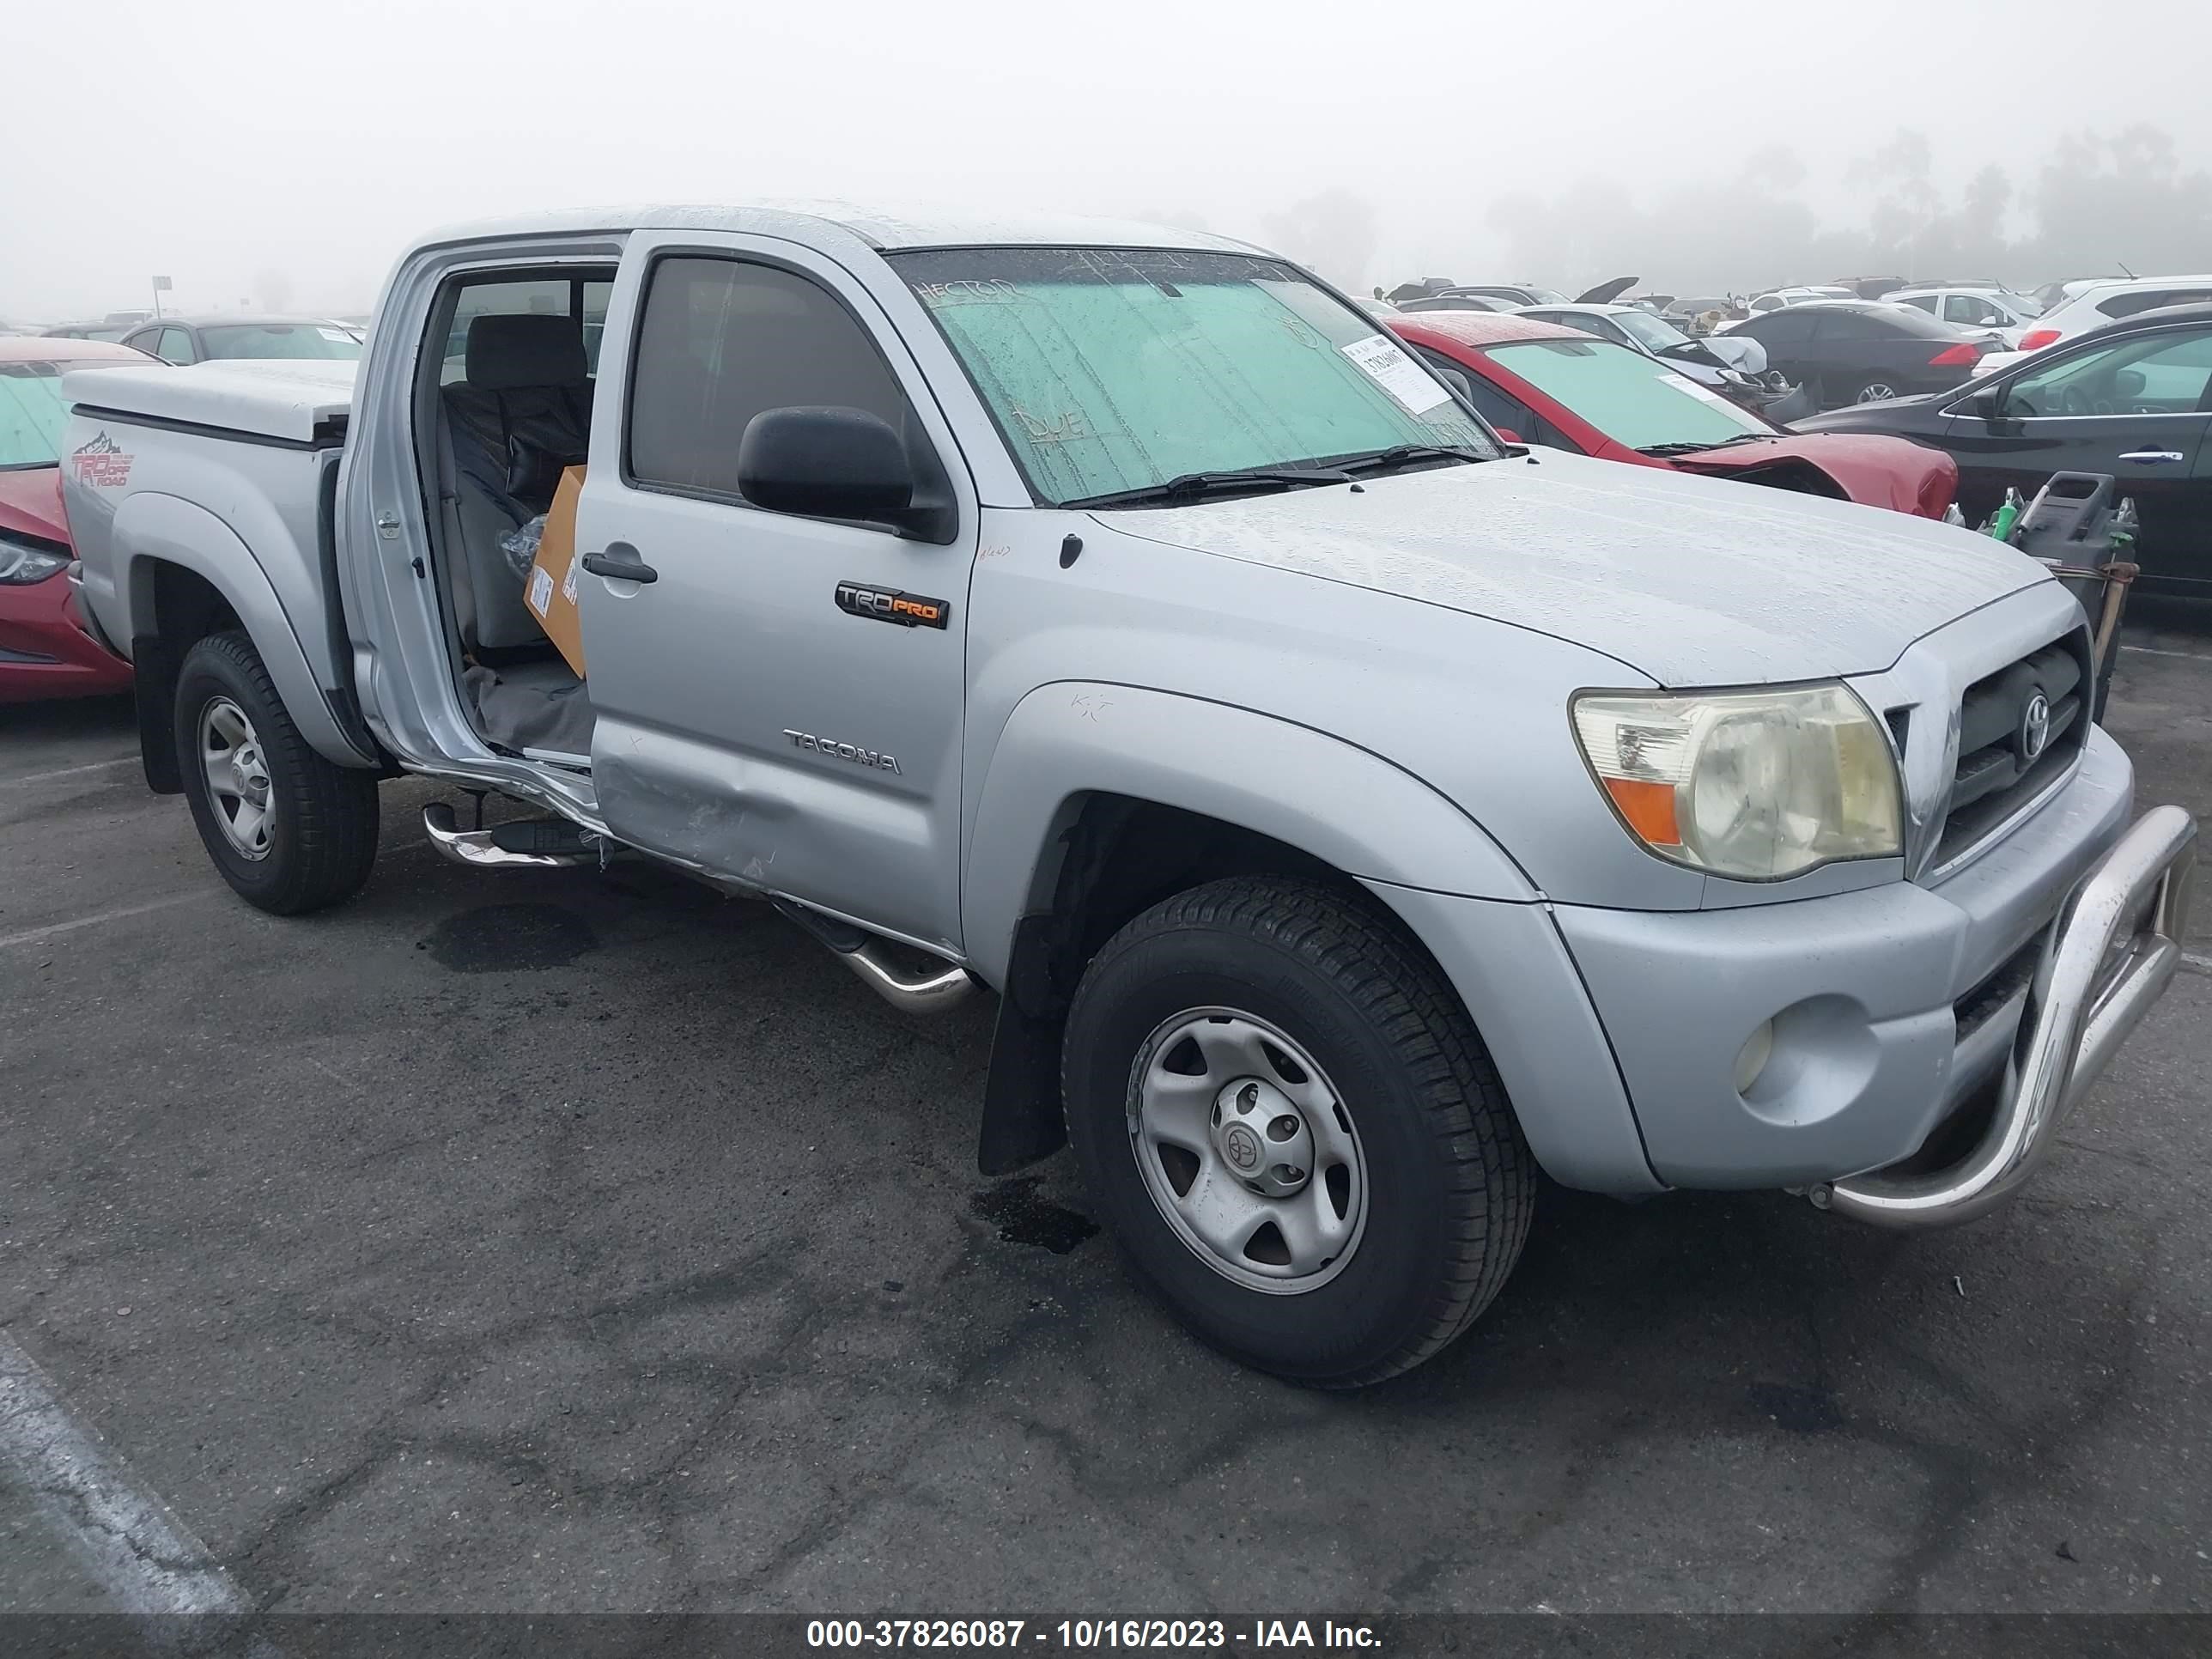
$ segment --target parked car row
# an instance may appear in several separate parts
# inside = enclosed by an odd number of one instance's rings
[[[1938,516],[1954,502],[1970,523],[1984,522],[2013,490],[2029,497],[2058,471],[2111,475],[2140,518],[2134,554],[2144,592],[2212,597],[2212,279],[2162,278],[2084,284],[2046,319],[2057,343],[2032,353],[2001,353],[1915,304],[1820,297],[1775,307],[1696,345],[1758,342],[1771,371],[1802,383],[1831,412],[1777,422],[1698,385],[1659,319],[1624,304],[1527,307],[1504,316],[1462,309],[1390,315],[1388,325],[1501,429],[1529,444],[1645,465],[1720,474]],[[1885,441],[1874,451],[1832,451],[1821,446],[1841,436]],[[2136,303],[2177,294],[2198,295],[2198,303],[2136,312]],[[1925,291],[1943,301],[1987,294],[1955,287]],[[2105,319],[2091,333],[2073,334],[2084,313]]]
[[[1392,330],[1500,430],[1528,445],[1795,488],[1940,517],[1948,506],[1978,525],[2014,491],[2029,498],[2057,471],[2108,475],[2138,516],[2133,555],[2143,591],[2212,598],[2212,276],[2075,279],[2034,297],[1978,281],[1913,285],[1858,278],[1881,298],[1857,297],[1847,285],[1777,290],[1725,331],[1692,340],[1671,319],[1617,296],[1634,278],[1601,286],[1574,302],[1519,303],[1496,315],[1499,290],[1534,294],[1534,285],[1455,285],[1431,278],[1412,301],[1377,311]],[[1747,369],[1800,384],[1809,406],[1780,414],[1719,381]],[[1836,451],[1823,446],[1839,437],[1881,441],[1872,451]],[[1759,348],[1759,360],[1714,360],[1749,344]]]
[[[2019,354],[2033,353],[2140,314],[2173,306],[2212,301],[2212,276],[2118,279],[2069,285],[2075,290],[2042,314],[2012,343]],[[1991,356],[1977,371],[1985,374],[2012,366],[2016,356]]]

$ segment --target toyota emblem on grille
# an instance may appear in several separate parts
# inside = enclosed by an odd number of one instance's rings
[[[2018,738],[2020,750],[2024,760],[2033,763],[2046,749],[2050,738],[2051,707],[2043,691],[2036,690],[2024,705]]]

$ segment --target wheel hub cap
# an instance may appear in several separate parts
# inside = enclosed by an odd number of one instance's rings
[[[1217,1096],[1212,1115],[1212,1144],[1230,1171],[1255,1191],[1271,1197],[1289,1197],[1304,1188],[1310,1178],[1314,1150],[1312,1135],[1304,1116],[1279,1088],[1265,1079],[1249,1078],[1232,1081]]]

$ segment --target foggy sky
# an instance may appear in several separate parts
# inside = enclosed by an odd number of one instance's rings
[[[1370,246],[1316,263],[1347,286],[1433,273],[1578,286],[1613,271],[1496,270],[1511,242],[1491,215],[1504,198],[1566,196],[1595,179],[1656,199],[1686,180],[1728,180],[1762,147],[1784,144],[1805,169],[1791,189],[1825,222],[1864,215],[1873,185],[1850,168],[1905,125],[1924,134],[1947,191],[1993,161],[2027,173],[2062,133],[2154,121],[2190,170],[2212,165],[2212,6],[2126,17],[2070,0],[1735,5],[1425,3],[1399,9],[1188,0],[1017,5],[990,0],[483,4],[456,0],[279,6],[259,0],[14,0],[0,28],[10,138],[0,175],[0,318],[55,320],[147,305],[151,273],[173,277],[173,310],[273,303],[333,313],[365,311],[401,247],[428,228],[472,217],[588,204],[810,198],[1136,214],[1269,241],[1299,202],[1342,190],[1372,208]],[[1658,284],[1679,251],[1654,243],[1644,272]],[[1753,270],[1743,285],[1836,275]]]

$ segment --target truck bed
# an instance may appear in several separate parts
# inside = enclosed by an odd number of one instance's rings
[[[216,362],[185,367],[121,368],[71,373],[64,379],[64,398],[88,414],[104,410],[300,445],[327,445],[341,440],[350,408],[357,364],[345,360],[303,359]]]

